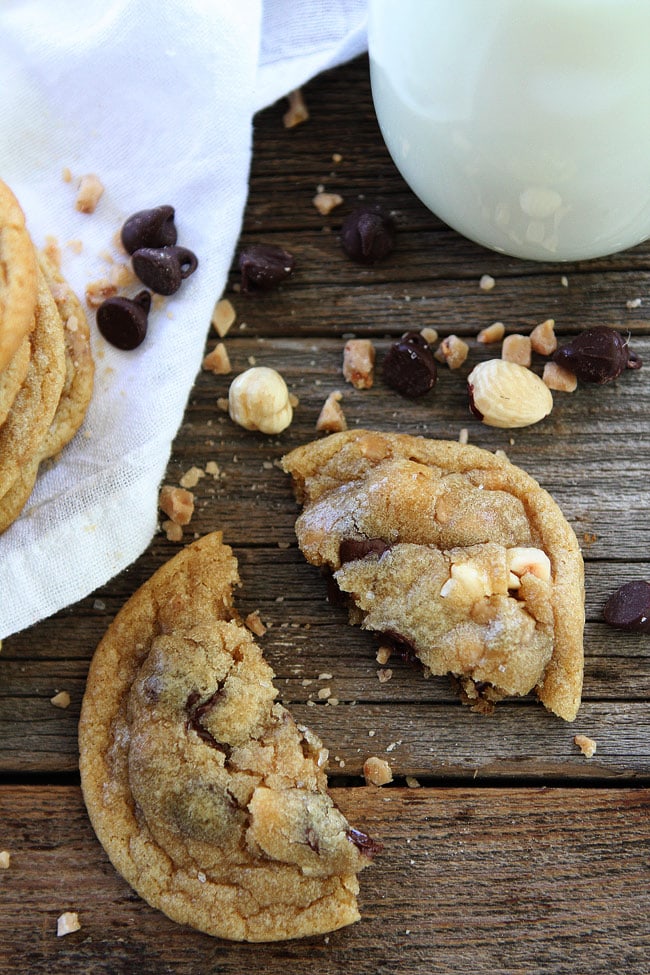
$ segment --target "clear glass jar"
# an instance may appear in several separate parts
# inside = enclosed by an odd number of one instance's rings
[[[650,0],[370,0],[369,47],[373,96],[380,127],[394,161],[411,188],[436,215],[465,236],[492,249],[518,257],[554,261],[596,258],[627,248],[650,236]]]

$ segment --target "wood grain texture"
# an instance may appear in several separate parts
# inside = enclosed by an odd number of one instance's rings
[[[217,407],[233,376],[198,374],[164,479],[174,485],[190,467],[218,463],[218,477],[204,476],[194,489],[196,509],[185,540],[219,528],[239,559],[242,587],[236,598],[242,616],[257,609],[268,630],[260,640],[283,702],[327,743],[336,800],[352,820],[385,842],[383,857],[362,878],[362,923],[328,938],[273,946],[228,945],[178,927],[142,903],[116,874],[93,836],[78,789],[77,722],[90,658],[111,620],[131,594],[179,548],[160,531],[134,565],[86,598],[4,642],[0,656],[0,848],[12,851],[11,869],[1,872],[0,973],[178,973],[329,973],[422,975],[488,972],[500,975],[598,975],[615,971],[646,975],[649,943],[650,659],[648,636],[612,630],[602,619],[603,602],[621,583],[650,576],[650,423],[650,243],[601,260],[563,265],[526,262],[491,253],[458,236],[424,208],[402,182],[381,140],[371,103],[366,60],[362,58],[315,80],[304,90],[312,119],[289,132],[282,127],[283,101],[257,116],[250,192],[240,243],[279,243],[296,254],[296,274],[278,290],[264,295],[241,295],[235,258],[226,291],[238,316],[225,341],[235,374],[254,363],[278,368],[299,400],[292,426],[277,438],[244,432]],[[579,538],[586,565],[585,686],[579,718],[570,726],[549,714],[531,698],[502,703],[489,719],[460,706],[446,678],[424,679],[419,670],[394,656],[390,681],[379,682],[375,638],[348,625],[345,613],[327,603],[324,579],[298,552],[293,527],[298,508],[278,461],[285,452],[316,436],[315,423],[327,393],[340,388],[348,424],[453,439],[465,428],[472,444],[506,453],[554,495]],[[479,328],[501,319],[509,332],[527,331],[550,315],[562,343],[589,325],[606,324],[630,333],[630,342],[648,365],[604,387],[581,386],[575,394],[556,394],[554,412],[539,425],[513,432],[486,428],[469,413],[465,377],[476,362],[500,353],[475,341]],[[426,326],[463,336],[471,347],[467,363],[456,373],[441,365],[436,389],[421,401],[406,401],[383,384],[380,364],[393,337]],[[381,202],[395,213],[399,244],[390,259],[368,269],[347,261],[337,241],[341,220],[362,199]],[[351,335],[370,337],[377,350],[377,377],[372,390],[354,390],[341,376],[343,341]],[[396,784],[382,791],[360,786],[363,760],[372,754],[387,758]],[[311,203],[318,186],[343,195],[343,205],[324,218]],[[82,931],[57,940],[56,917],[64,910],[80,910]],[[597,753],[587,760],[573,742],[576,732],[596,739]],[[70,692],[70,708],[57,710],[49,700],[59,689]],[[478,286],[484,272],[497,280],[490,293]],[[324,703],[317,692],[326,686],[339,704]],[[404,789],[405,776],[416,776],[424,787]],[[209,331],[206,352],[220,340]]]
[[[0,792],[3,846],[11,851],[11,866],[1,875],[4,924],[0,930],[0,971],[20,975],[31,973],[102,975],[115,972],[232,973],[263,970],[268,975],[303,975],[307,969],[328,975],[346,972],[364,975],[402,971],[420,975],[489,972],[493,975],[553,973],[557,975],[646,972],[650,936],[647,919],[650,903],[650,868],[647,855],[648,790],[350,788],[334,790],[334,798],[349,818],[381,840],[385,848],[373,866],[361,874],[361,922],[331,935],[276,945],[228,944],[175,924],[144,903],[115,872],[91,831],[78,788],[51,788],[47,797],[36,787],[4,787]],[[56,918],[64,911],[78,911],[81,931],[57,939]]]

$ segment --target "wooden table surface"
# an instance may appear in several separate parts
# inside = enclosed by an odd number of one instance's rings
[[[260,640],[286,706],[322,737],[331,754],[330,777],[336,800],[354,823],[384,842],[384,852],[361,877],[361,923],[324,937],[264,946],[222,942],[176,925],[141,901],[111,867],[86,818],[78,778],[77,721],[90,657],[111,619],[131,593],[179,548],[160,531],[135,565],[77,604],[3,642],[0,663],[0,848],[11,852],[10,868],[0,871],[0,972],[242,973],[255,966],[271,975],[317,973],[553,973],[650,972],[650,678],[647,636],[614,630],[602,621],[603,601],[620,583],[650,576],[650,523],[647,516],[650,469],[650,243],[603,260],[564,265],[524,262],[489,252],[460,237],[425,210],[400,178],[381,140],[371,103],[367,61],[363,58],[315,80],[303,90],[312,118],[290,131],[283,127],[284,101],[257,116],[250,193],[241,242],[277,242],[295,254],[298,266],[290,282],[268,295],[239,295],[235,267],[227,288],[238,318],[225,340],[235,374],[254,362],[278,368],[299,400],[293,424],[282,435],[269,438],[237,428],[217,405],[233,377],[199,374],[171,455],[166,481],[174,485],[189,468],[217,461],[220,477],[205,476],[194,489],[197,507],[186,540],[219,527],[239,558],[243,585],[237,603],[243,614],[257,609],[268,630]],[[337,388],[349,424],[454,439],[467,427],[470,443],[507,454],[553,494],[578,535],[586,562],[585,682],[582,707],[574,725],[556,719],[531,699],[503,702],[489,718],[460,706],[446,679],[424,679],[414,667],[391,659],[392,680],[378,681],[375,639],[348,626],[344,612],[327,604],[322,577],[298,553],[293,527],[297,510],[288,481],[275,462],[290,448],[313,438],[321,404]],[[575,394],[556,394],[554,412],[537,426],[514,431],[487,428],[469,414],[464,380],[471,365],[495,352],[475,342],[479,329],[498,319],[511,331],[526,331],[551,316],[562,339],[589,325],[606,324],[631,333],[631,343],[649,365],[604,387],[582,385]],[[392,337],[427,326],[468,339],[469,361],[458,373],[442,366],[436,390],[422,400],[406,401],[377,379],[371,390],[354,390],[341,376],[343,340],[352,335],[373,339],[380,363]],[[343,255],[336,236],[344,215],[361,199],[382,204],[396,214],[399,242],[393,256],[371,269],[353,264]],[[370,754],[388,759],[396,780],[382,789],[365,786],[360,770]],[[322,217],[311,202],[319,185],[344,197],[342,206]],[[56,920],[63,911],[78,911],[82,930],[57,939]],[[587,760],[573,742],[577,732],[594,738],[598,752]],[[65,711],[49,702],[62,689],[72,698]],[[483,273],[495,277],[493,291],[478,287]],[[328,686],[338,706],[317,697]]]

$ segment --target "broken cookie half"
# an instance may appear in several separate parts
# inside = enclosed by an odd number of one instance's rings
[[[292,476],[296,497],[304,507],[295,524],[299,546],[309,562],[330,569],[339,588],[349,599],[351,621],[378,633],[417,656],[431,675],[451,674],[460,684],[463,699],[477,710],[490,710],[498,699],[535,692],[547,709],[572,722],[580,705],[583,671],[584,569],[577,538],[554,500],[534,479],[504,457],[476,447],[406,435],[359,430],[338,433],[296,449],[283,458],[283,469]]]
[[[115,867],[146,901],[172,918],[215,936],[237,940],[270,941],[328,932],[359,919],[357,873],[368,864],[380,846],[350,825],[326,792],[326,751],[317,737],[295,723],[287,710],[275,700],[274,675],[249,631],[238,622],[231,591],[239,581],[236,560],[218,532],[192,543],[160,569],[127,602],[103,638],[92,660],[80,720],[79,736],[82,789],[93,827]]]

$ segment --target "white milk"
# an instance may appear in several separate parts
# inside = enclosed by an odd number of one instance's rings
[[[409,185],[428,207],[453,228],[481,244],[515,256],[545,260],[570,260],[601,256],[629,247],[650,236],[650,0],[370,0],[369,42],[373,96],[382,133],[395,162]]]

